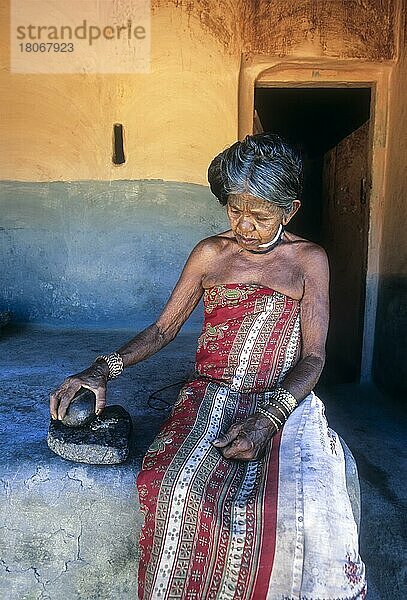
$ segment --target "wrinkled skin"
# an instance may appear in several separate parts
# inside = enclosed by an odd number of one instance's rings
[[[277,431],[271,422],[268,418],[259,413],[255,414],[244,420],[234,423],[225,434],[221,435],[211,443],[219,449],[224,458],[244,461],[248,461],[261,459],[270,440]]]
[[[108,378],[108,371],[106,363],[98,361],[80,373],[67,377],[64,381],[50,396],[50,411],[52,419],[63,419],[66,414],[67,410],[72,399],[81,387],[93,391],[96,397],[96,405],[95,410],[96,414],[100,414],[105,406],[106,400],[106,386]]]

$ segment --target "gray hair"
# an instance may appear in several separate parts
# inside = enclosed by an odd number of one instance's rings
[[[278,135],[269,133],[246,136],[244,140],[235,143],[215,157],[208,168],[208,179],[212,193],[216,196],[222,205],[226,205],[229,195],[246,193],[273,203],[288,212],[292,209],[292,202],[300,197],[302,186],[302,160],[297,151]]]

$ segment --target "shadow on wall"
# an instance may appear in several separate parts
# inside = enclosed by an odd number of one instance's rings
[[[406,309],[407,303],[407,277],[391,276],[379,278],[379,294],[376,324],[375,363],[374,367],[375,381],[404,402],[405,393],[407,389],[407,313]]]
[[[0,231],[2,295],[0,299],[0,310],[12,310],[15,321],[66,327],[139,327],[151,322],[157,317],[168,297],[192,248],[201,239],[228,228],[225,212],[206,186],[153,180],[145,181],[21,183],[9,182],[2,183],[3,226]],[[187,325],[200,328],[200,312],[198,308]]]

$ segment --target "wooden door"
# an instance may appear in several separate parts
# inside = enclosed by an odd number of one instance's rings
[[[331,273],[330,298],[331,302],[331,316],[327,350],[327,372],[342,381],[354,381],[360,377],[367,257],[367,243],[369,216],[369,196],[370,184],[368,158],[369,154],[369,121],[361,127],[345,138],[334,148],[327,152],[324,158],[323,179],[323,242],[328,254]]]

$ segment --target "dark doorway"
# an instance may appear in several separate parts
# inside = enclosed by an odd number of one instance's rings
[[[366,273],[370,177],[369,168],[369,127],[371,92],[370,87],[260,87],[255,89],[255,108],[254,131],[270,131],[282,135],[301,151],[304,161],[304,187],[301,210],[290,224],[290,230],[323,246],[328,254],[331,270],[331,317],[327,348],[327,360],[324,376],[325,381],[355,381],[360,377]]]

